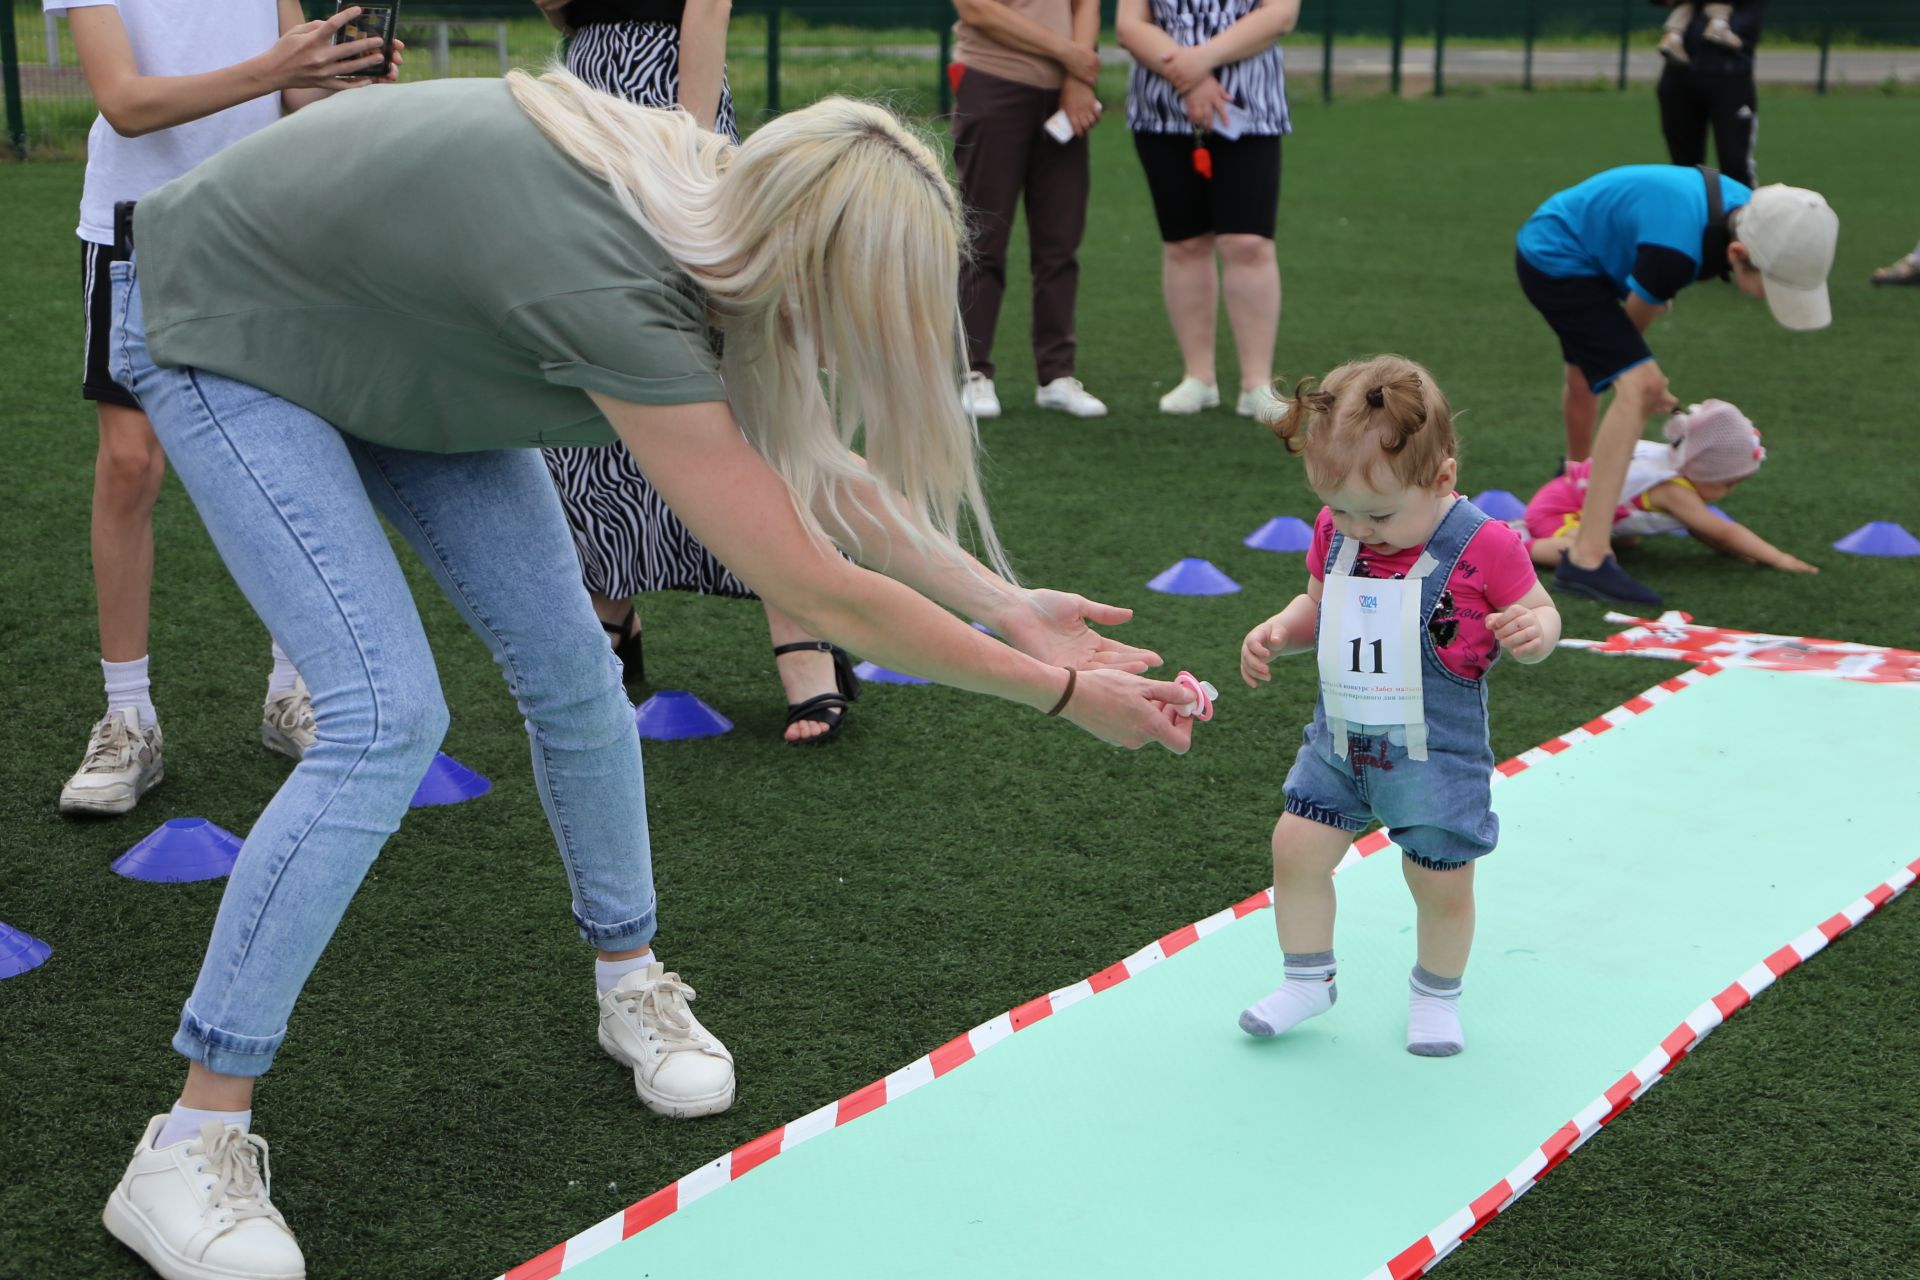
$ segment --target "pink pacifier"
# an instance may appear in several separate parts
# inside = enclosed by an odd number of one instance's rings
[[[1215,701],[1219,695],[1218,690],[1208,682],[1199,679],[1183,669],[1174,679],[1175,684],[1188,688],[1195,695],[1196,703],[1195,708],[1185,714],[1202,721],[1209,721],[1213,715]]]

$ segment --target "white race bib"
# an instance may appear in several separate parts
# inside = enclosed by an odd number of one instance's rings
[[[1427,759],[1423,695],[1423,661],[1420,635],[1422,580],[1437,563],[1425,554],[1402,581],[1352,577],[1350,572],[1359,544],[1346,538],[1323,584],[1317,658],[1325,716],[1339,758],[1348,756],[1348,725],[1405,726],[1409,758]]]

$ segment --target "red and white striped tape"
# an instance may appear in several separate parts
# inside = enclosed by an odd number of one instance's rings
[[[887,1076],[745,1144],[507,1272],[496,1280],[548,1280],[617,1244],[795,1146],[852,1121],[935,1080],[1025,1028],[1133,976],[1245,916],[1272,905],[1271,887],[1215,914],[1167,934],[1136,953],[1086,979],[1034,999],[962,1035]],[[1722,668],[1710,661],[1666,680],[1607,713],[1496,766],[1495,784],[1642,714]],[[1531,1183],[1510,1176],[1498,1204],[1485,1209],[1493,1191],[1476,1202],[1472,1212],[1485,1214],[1461,1220],[1445,1249],[1450,1249]],[[1356,840],[1339,866],[1343,868],[1392,844],[1385,831],[1375,830]],[[1457,1223],[1451,1219],[1421,1243],[1433,1245],[1416,1265],[1423,1268],[1446,1251],[1433,1243]],[[1572,1132],[1582,1141],[1604,1118],[1584,1130],[1568,1125],[1549,1144]],[[1551,1164],[1544,1155],[1525,1176],[1537,1180]],[[1554,1164],[1579,1142],[1569,1137],[1552,1159]],[[1381,1270],[1376,1276],[1413,1276],[1420,1270]],[[1419,1245],[1400,1256],[1418,1256]],[[1716,1010],[1712,1026],[1725,1014]]]

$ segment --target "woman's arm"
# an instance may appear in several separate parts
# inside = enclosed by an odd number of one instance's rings
[[[680,28],[678,104],[694,116],[703,129],[714,130],[718,118],[725,67],[731,0],[686,0]]]
[[[1792,572],[1819,573],[1818,568],[1775,547],[1743,525],[1717,515],[1691,486],[1668,482],[1656,487],[1652,495],[1659,510],[1679,520],[1694,538],[1724,554],[1768,567]]]
[[[1248,58],[1268,47],[1281,35],[1292,30],[1297,21],[1299,0],[1265,0],[1261,6],[1201,45],[1191,48],[1178,48],[1162,53],[1155,67],[1184,95],[1189,94],[1219,68]]]
[[[258,56],[215,71],[187,76],[166,77],[142,75],[116,7],[89,6],[68,11],[68,21],[89,87],[107,123],[124,137],[136,137],[200,119],[272,92],[291,88],[332,86],[336,75],[371,68],[381,60],[379,40],[364,40],[336,47],[331,44],[334,32],[360,11],[348,9],[323,22],[301,24]]]
[[[788,488],[743,438],[724,402],[645,407],[596,394],[592,397],[665,501],[712,552],[762,597],[805,629],[891,667],[1042,710],[1054,707],[1070,684],[1061,669],[1027,656],[982,634],[900,583],[852,565],[810,537],[794,509]],[[1152,740],[1182,752],[1191,741],[1191,722],[1172,714],[1193,704],[1190,693],[1180,687],[1111,669],[1078,673],[1063,715],[1107,742],[1134,748]]]
[[[1163,59],[1180,48],[1172,37],[1152,21],[1148,0],[1118,0],[1116,15],[1116,40],[1145,69],[1156,74],[1163,74]]]
[[[535,5],[541,10],[543,16],[551,27],[562,35],[570,35],[572,31],[565,18],[563,12],[571,0],[534,0]]]

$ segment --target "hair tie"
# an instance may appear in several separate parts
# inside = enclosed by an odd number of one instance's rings
[[[1366,402],[1371,408],[1379,409],[1384,407],[1384,389],[1378,385],[1366,390],[1365,397]]]

